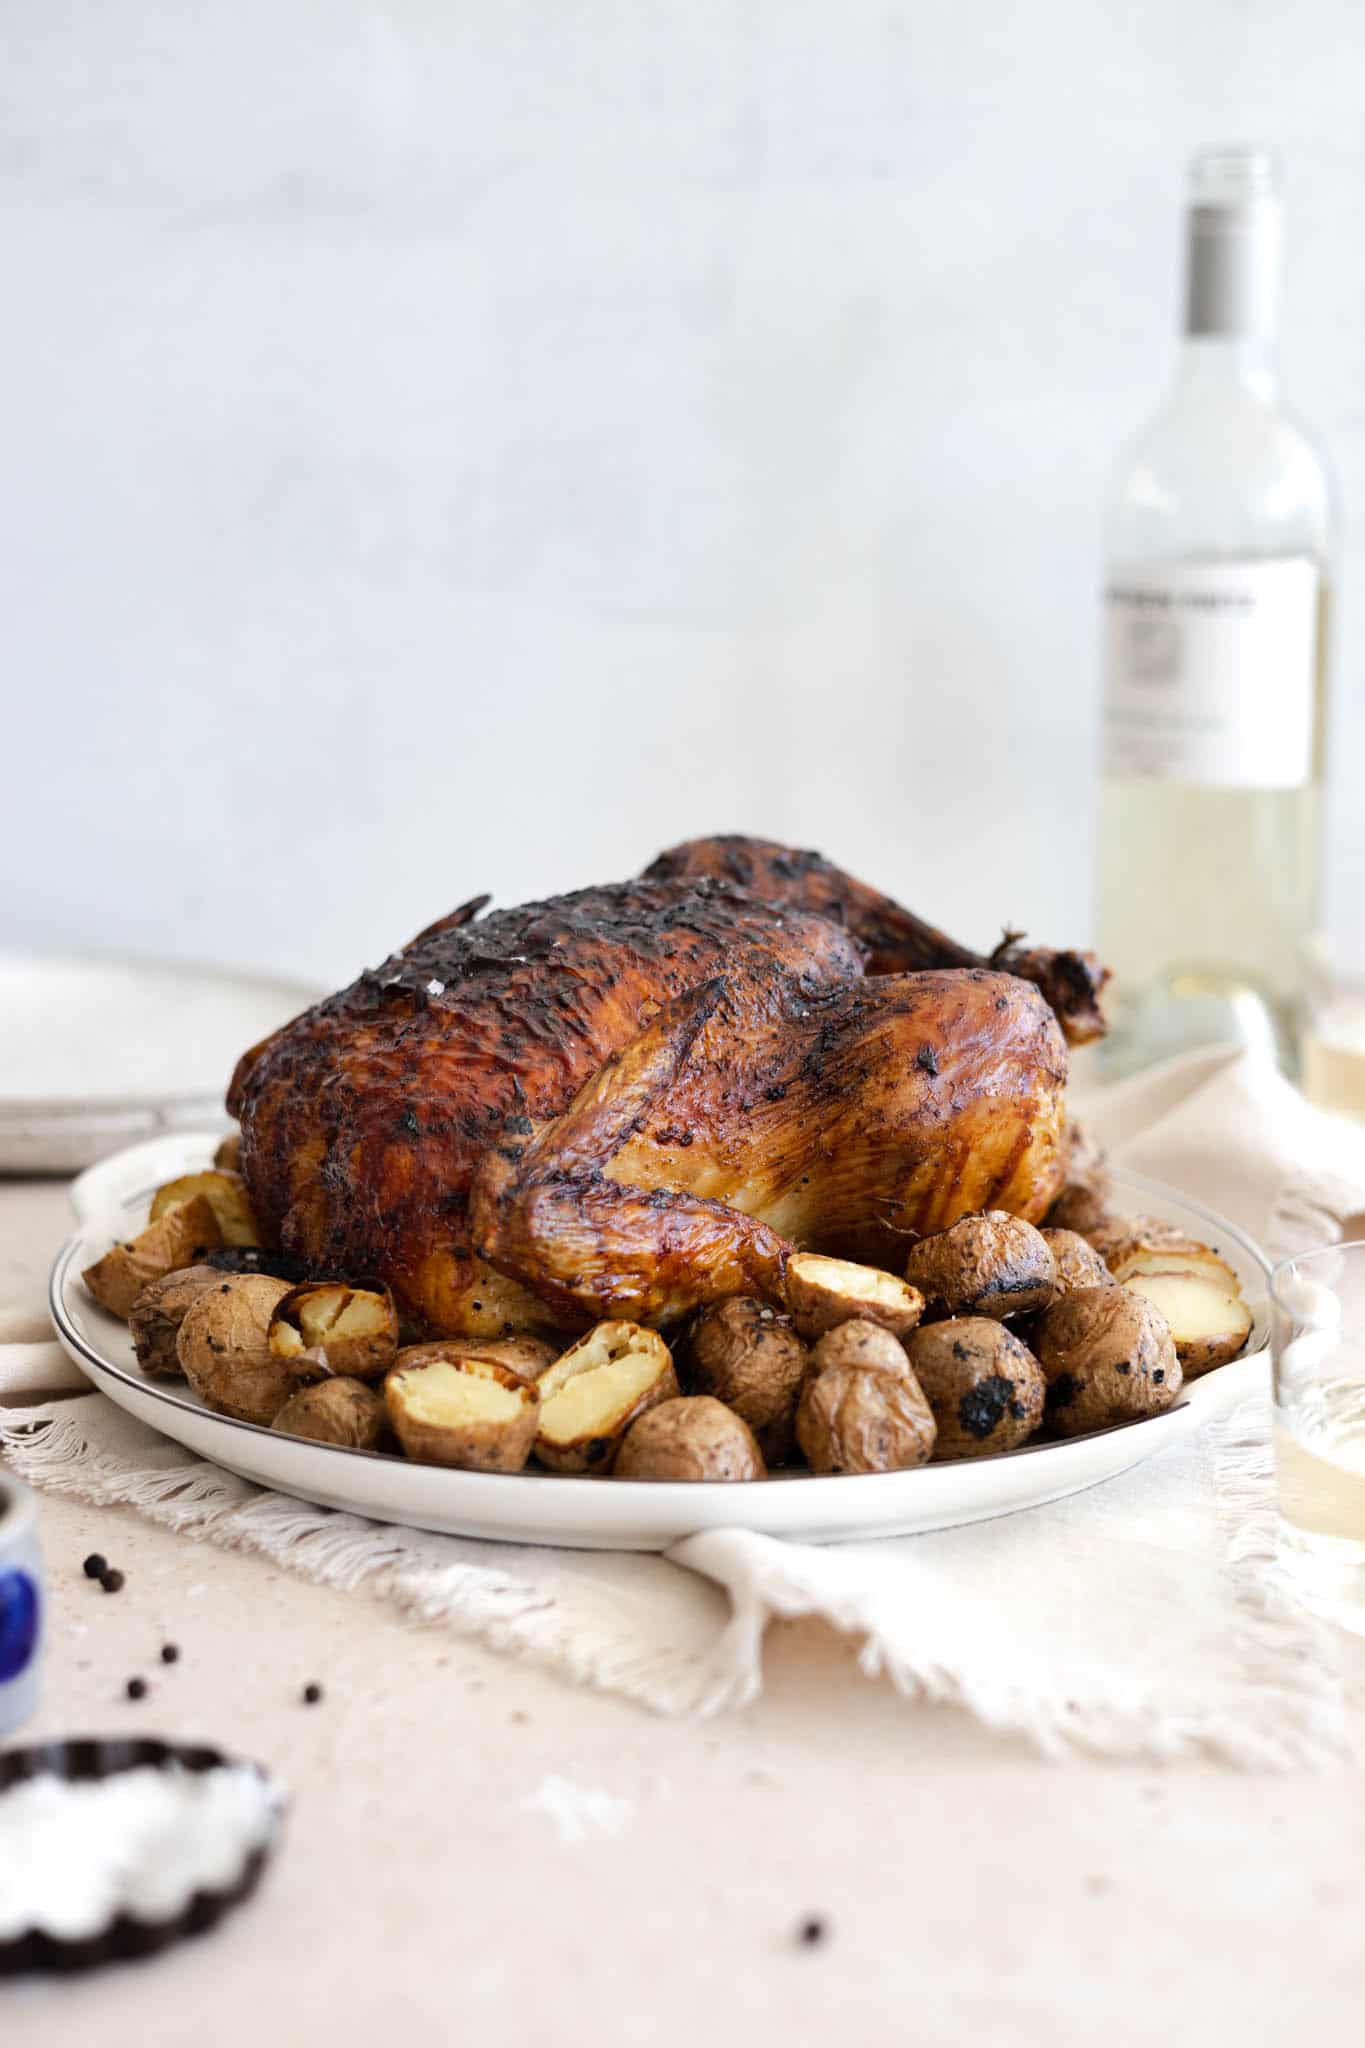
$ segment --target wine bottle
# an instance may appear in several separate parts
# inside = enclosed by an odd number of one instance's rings
[[[1293,1067],[1304,953],[1316,927],[1335,488],[1312,434],[1283,407],[1277,341],[1283,225],[1280,167],[1268,151],[1238,148],[1200,153],[1189,167],[1185,337],[1174,386],[1162,410],[1125,459],[1106,523],[1103,779],[1098,846],[1100,947],[1115,974],[1115,1027],[1103,1063],[1114,1073],[1217,1039],[1262,1046]]]

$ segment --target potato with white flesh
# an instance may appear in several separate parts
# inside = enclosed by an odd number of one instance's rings
[[[907,1346],[910,1365],[933,1412],[937,1428],[935,1459],[957,1459],[1008,1452],[1019,1447],[1037,1430],[1043,1419],[1046,1383],[1040,1363],[1015,1334],[993,1318],[952,1318],[915,1331]]]
[[[239,1128],[224,1136],[220,1141],[214,1153],[213,1164],[215,1168],[234,1173],[240,1173],[241,1161],[241,1134]]]
[[[756,1297],[738,1297],[710,1306],[698,1316],[691,1329],[688,1347],[688,1380],[692,1391],[719,1399],[751,1428],[768,1465],[782,1464],[789,1456],[794,1442],[795,1410],[808,1363],[808,1349],[793,1329],[791,1318]]]
[[[561,1354],[562,1347],[531,1335],[481,1338],[469,1336],[426,1341],[406,1346],[399,1352],[397,1364],[414,1366],[431,1356],[456,1360],[467,1357],[477,1357],[507,1366],[521,1378],[535,1382]]]
[[[230,1247],[254,1247],[260,1244],[259,1233],[240,1174],[215,1168],[179,1177],[157,1189],[151,1205],[150,1220],[154,1222],[169,1211],[200,1195],[209,1202],[218,1220],[223,1245]]]
[[[1221,1260],[1212,1265],[1206,1257],[1168,1249],[1164,1254],[1152,1253],[1128,1265],[1121,1279],[1122,1288],[1154,1304],[1169,1324],[1184,1378],[1190,1381],[1232,1360],[1243,1350],[1252,1330],[1252,1316],[1234,1281],[1228,1286]]]
[[[415,1364],[396,1363],[384,1382],[384,1399],[388,1415],[403,1451],[415,1461],[475,1471],[517,1473],[526,1465],[540,1418],[538,1388],[495,1360],[470,1356],[430,1358]]]
[[[1035,1349],[1048,1383],[1044,1417],[1061,1435],[1071,1437],[1162,1412],[1173,1404],[1182,1386],[1182,1372],[1169,1326],[1157,1307],[1128,1289],[1114,1284],[1080,1289],[1062,1296],[1040,1317],[1035,1332]]]
[[[131,1240],[117,1245],[83,1273],[84,1284],[100,1305],[126,1321],[142,1291],[153,1282],[190,1265],[204,1253],[222,1246],[222,1237],[217,1216],[206,1199],[199,1196],[168,1211]]]
[[[825,1333],[811,1349],[810,1372],[814,1375],[834,1366],[872,1370],[902,1377],[908,1376],[911,1370],[905,1344],[880,1325],[857,1318]]]
[[[292,1364],[299,1380],[309,1376],[307,1368],[314,1367],[320,1372],[367,1381],[379,1380],[395,1361],[398,1349],[399,1317],[387,1286],[357,1287],[335,1283],[305,1283],[290,1290],[275,1307],[270,1330],[270,1347],[278,1358]]]
[[[639,1415],[628,1429],[616,1457],[612,1476],[623,1480],[689,1482],[740,1483],[765,1479],[766,1465],[755,1437],[741,1417],[711,1395],[669,1398]]]
[[[1053,1255],[1058,1296],[1085,1286],[1106,1285],[1112,1277],[1104,1261],[1084,1236],[1073,1230],[1044,1226],[1040,1233]]]
[[[139,1367],[150,1376],[182,1377],[176,1350],[179,1329],[185,1315],[201,1293],[222,1286],[223,1274],[203,1262],[171,1272],[141,1290],[127,1319]]]
[[[177,1340],[177,1361],[194,1391],[212,1408],[237,1419],[269,1426],[298,1385],[288,1365],[272,1353],[268,1337],[274,1308],[289,1290],[288,1284],[265,1275],[255,1274],[220,1279],[218,1287],[201,1293],[183,1316]]]
[[[988,1316],[1000,1320],[1044,1308],[1057,1290],[1053,1255],[1039,1231],[1023,1220],[1000,1210],[962,1218],[945,1230],[919,1240],[910,1250],[905,1274],[912,1285],[951,1314]]]
[[[853,1364],[829,1364],[809,1375],[799,1403],[796,1428],[798,1442],[812,1471],[821,1474],[883,1473],[915,1468],[928,1462],[933,1453],[937,1432],[932,1410],[907,1361],[901,1371],[895,1373]]]
[[[375,1388],[355,1378],[342,1376],[302,1387],[286,1401],[271,1423],[272,1430],[313,1441],[351,1449],[374,1449],[380,1441],[388,1421],[384,1398]]]
[[[789,1258],[785,1276],[786,1301],[798,1336],[813,1342],[826,1331],[854,1318],[875,1322],[900,1337],[918,1325],[925,1308],[924,1294],[906,1281],[872,1267],[802,1251]]]
[[[549,1470],[565,1474],[609,1472],[627,1429],[644,1410],[680,1395],[670,1350],[658,1333],[626,1320],[601,1322],[542,1373],[537,1383],[542,1405],[534,1449],[537,1460]]]

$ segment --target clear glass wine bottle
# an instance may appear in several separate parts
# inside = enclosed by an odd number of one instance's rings
[[[1127,1071],[1161,1057],[1217,1040],[1263,1045],[1292,1066],[1305,950],[1316,928],[1335,491],[1325,459],[1311,434],[1283,405],[1277,342],[1283,214],[1278,163],[1264,150],[1205,152],[1191,164],[1185,340],[1174,386],[1161,412],[1126,458],[1106,523],[1104,763],[1099,838],[1099,945],[1115,973],[1115,1029],[1102,1057],[1108,1072]]]

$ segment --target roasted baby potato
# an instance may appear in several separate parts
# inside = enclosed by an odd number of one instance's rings
[[[214,1153],[213,1167],[236,1174],[240,1174],[241,1150],[242,1143],[240,1128],[226,1135],[221,1139]]]
[[[666,1399],[637,1416],[627,1431],[615,1459],[614,1478],[631,1480],[737,1482],[765,1479],[766,1467],[755,1437],[741,1417],[712,1396],[699,1395]]]
[[[797,1413],[796,1438],[812,1470],[819,1474],[880,1473],[909,1469],[929,1462],[936,1440],[936,1426],[931,1409],[908,1363],[896,1374],[853,1364],[831,1364],[811,1372],[804,1386]]]
[[[793,1329],[791,1319],[759,1299],[738,1297],[704,1309],[691,1328],[689,1347],[690,1385],[697,1393],[717,1397],[749,1426],[768,1465],[782,1464],[792,1453],[796,1407],[808,1360],[807,1348]]]
[[[1220,1259],[1211,1264],[1204,1255],[1169,1249],[1164,1253],[1153,1253],[1126,1266],[1121,1285],[1154,1305],[1168,1322],[1184,1378],[1190,1381],[1238,1356],[1251,1333],[1253,1319],[1234,1278],[1230,1286],[1224,1276],[1229,1270]]]
[[[919,1240],[910,1251],[906,1271],[910,1283],[953,1314],[984,1315],[1000,1320],[1047,1306],[1057,1288],[1053,1255],[1039,1231],[1025,1221],[1000,1210],[962,1218],[945,1230]]]
[[[308,1377],[307,1369],[367,1381],[379,1380],[397,1359],[399,1320],[388,1286],[352,1287],[340,1282],[307,1282],[290,1290],[276,1305],[268,1338],[273,1355],[293,1365],[296,1379]]]
[[[816,1374],[832,1366],[850,1367],[883,1372],[896,1376],[907,1376],[910,1371],[906,1345],[881,1325],[862,1319],[851,1320],[824,1334],[812,1348],[810,1370]]]
[[[204,1262],[174,1271],[144,1287],[134,1303],[127,1320],[140,1368],[150,1376],[182,1376],[176,1350],[179,1329],[185,1314],[200,1294],[223,1283],[221,1273]]]
[[[785,1277],[786,1299],[798,1336],[812,1342],[826,1331],[854,1318],[877,1323],[900,1337],[915,1327],[925,1310],[924,1296],[912,1285],[876,1268],[802,1251],[789,1258]]]
[[[496,1361],[475,1357],[441,1357],[410,1365],[396,1364],[384,1382],[384,1399],[389,1418],[404,1452],[413,1460],[471,1470],[508,1473],[520,1471],[527,1461],[536,1432],[540,1405],[536,1387]]]
[[[356,1378],[340,1376],[302,1387],[288,1399],[272,1420],[272,1429],[301,1438],[351,1449],[374,1449],[379,1442],[387,1424],[385,1400],[375,1388]]]
[[[1074,1436],[1159,1413],[1170,1407],[1181,1389],[1182,1374],[1169,1326],[1158,1308],[1124,1287],[1113,1285],[1082,1289],[1063,1295],[1039,1318],[1035,1333],[1036,1350],[1047,1380],[1045,1418],[1062,1436]]]
[[[396,1363],[402,1366],[420,1364],[430,1357],[441,1357],[457,1361],[466,1357],[477,1357],[507,1366],[520,1377],[529,1381],[538,1381],[545,1371],[561,1354],[561,1347],[531,1335],[495,1338],[459,1337],[420,1342],[400,1349]]]
[[[270,1349],[269,1332],[273,1310],[289,1290],[286,1283],[261,1274],[222,1278],[216,1288],[203,1291],[184,1314],[177,1340],[177,1361],[194,1391],[211,1407],[231,1417],[268,1426],[298,1385],[287,1363],[276,1357]]]
[[[541,1405],[534,1450],[538,1462],[557,1473],[608,1472],[631,1423],[646,1409],[678,1396],[679,1390],[670,1350],[658,1333],[628,1321],[606,1321],[599,1324],[546,1369],[537,1382]]]
[[[956,1459],[1011,1451],[1026,1441],[1042,1423],[1046,1388],[1042,1366],[1015,1334],[991,1318],[970,1317],[945,1320],[917,1330],[907,1342],[908,1361],[932,1410],[937,1427],[935,1459]]]
[[[1112,1277],[1102,1257],[1082,1235],[1074,1230],[1046,1226],[1039,1232],[1052,1252],[1056,1276],[1057,1296],[1080,1287],[1106,1285]]]
[[[155,1221],[170,1210],[197,1195],[207,1198],[218,1220],[223,1245],[245,1247],[259,1245],[259,1234],[241,1175],[215,1168],[182,1176],[160,1187],[153,1198],[149,1219]]]
[[[193,1263],[202,1255],[223,1243],[217,1216],[205,1197],[199,1196],[166,1212],[130,1241],[116,1245],[83,1274],[83,1282],[100,1305],[126,1321],[140,1295],[149,1284]]]

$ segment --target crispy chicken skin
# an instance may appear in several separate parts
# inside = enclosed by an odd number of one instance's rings
[[[655,1321],[725,1292],[774,1292],[790,1244],[890,1259],[903,1231],[937,1227],[980,1205],[1041,1216],[1059,1183],[1065,1046],[1052,1012],[1028,981],[989,971],[949,940],[934,960],[931,929],[821,861],[761,842],[703,841],[661,858],[681,870],[482,916],[482,897],[430,927],[406,948],[242,1057],[227,1102],[242,1123],[242,1169],[264,1241],[330,1272],[386,1279],[409,1317],[435,1334],[497,1334],[507,1328],[575,1328],[611,1304],[634,1303]],[[867,975],[867,963],[892,959],[884,924],[892,911],[921,933],[919,965],[958,971]],[[758,884],[746,890],[722,871],[752,845]]]

